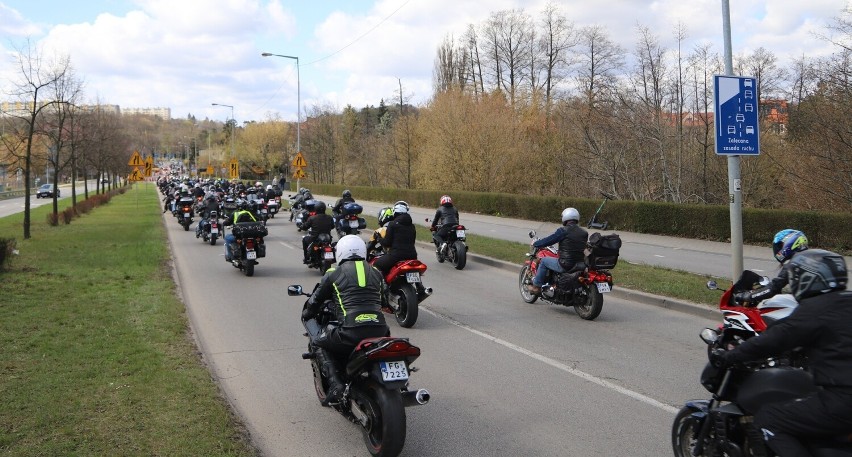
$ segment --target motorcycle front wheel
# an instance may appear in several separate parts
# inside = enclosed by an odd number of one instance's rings
[[[366,388],[359,387],[352,390],[352,399],[368,418],[367,424],[362,424],[362,431],[367,449],[372,456],[383,457],[397,456],[401,452],[405,442],[406,426],[406,418],[400,392],[395,389],[387,389],[378,385],[373,385]]]
[[[464,242],[460,241],[456,241],[450,248],[451,252],[452,262],[456,270],[461,270],[465,267],[466,263],[466,254],[467,248]]]
[[[694,410],[690,408],[683,407],[678,413],[674,420],[672,428],[672,444],[675,457],[693,457],[692,450],[697,443],[696,438],[702,425],[700,420],[693,416]]]
[[[397,295],[397,307],[395,311],[395,317],[400,326],[408,328],[413,327],[418,317],[418,302],[416,288],[411,284],[403,284],[399,289],[391,292]]]
[[[538,299],[538,295],[533,294],[527,290],[527,286],[532,284],[533,277],[529,265],[524,265],[521,270],[519,276],[519,288],[520,294],[524,302],[529,303],[534,303]]]
[[[587,293],[582,297],[578,297],[579,302],[576,302],[574,306],[575,310],[580,317],[585,320],[593,320],[598,317],[602,310],[603,302],[603,295],[599,292],[594,284],[582,286],[586,289]]]

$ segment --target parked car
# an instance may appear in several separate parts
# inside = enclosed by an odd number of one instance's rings
[[[38,188],[36,195],[37,198],[50,198],[54,196],[54,188],[53,184],[45,184]],[[58,199],[60,196],[60,191],[57,189],[55,192]]]

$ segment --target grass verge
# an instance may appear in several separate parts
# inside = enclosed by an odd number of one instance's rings
[[[719,292],[708,290],[705,285],[709,279],[714,279],[721,285],[730,283],[728,279],[690,273],[683,271],[632,263],[621,259],[613,270],[615,286],[688,301],[713,307],[718,306]],[[497,239],[478,235],[468,232],[467,237],[469,252],[517,264],[519,270],[529,251],[529,244]],[[417,241],[432,243],[431,231],[418,226]],[[377,218],[361,214],[370,227],[378,227]]]
[[[188,321],[171,276],[170,257],[154,186],[141,185],[66,225],[50,226],[45,221],[50,205],[33,209],[30,240],[22,240],[23,213],[0,219],[0,238],[17,238],[18,254],[0,277],[0,401],[0,454],[20,456],[43,456],[47,455],[244,456],[256,454],[237,419],[233,416],[201,360],[188,329]]]

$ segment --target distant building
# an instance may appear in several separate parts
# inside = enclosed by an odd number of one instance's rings
[[[171,120],[171,112],[170,108],[159,108],[125,108],[121,110],[121,115],[132,115],[136,114],[153,116],[157,116],[165,120]]]
[[[768,127],[772,129],[778,133],[785,132],[789,120],[788,105],[787,100],[777,99],[765,99],[760,102],[759,109],[760,120]]]

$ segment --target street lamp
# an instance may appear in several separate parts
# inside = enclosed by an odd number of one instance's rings
[[[216,103],[212,103],[213,106],[220,106],[227,107],[231,108],[231,114],[232,114],[231,118],[233,122],[231,133],[231,158],[234,159],[234,142],[235,130],[236,124],[234,116],[234,106],[230,105]]]
[[[297,71],[297,135],[297,153],[301,153],[300,142],[300,115],[301,111],[300,98],[300,83],[299,58],[295,56],[283,55],[265,52],[261,54],[263,57],[274,56],[291,59],[293,59],[296,61]],[[297,178],[297,189],[299,185],[298,180],[300,178]]]

